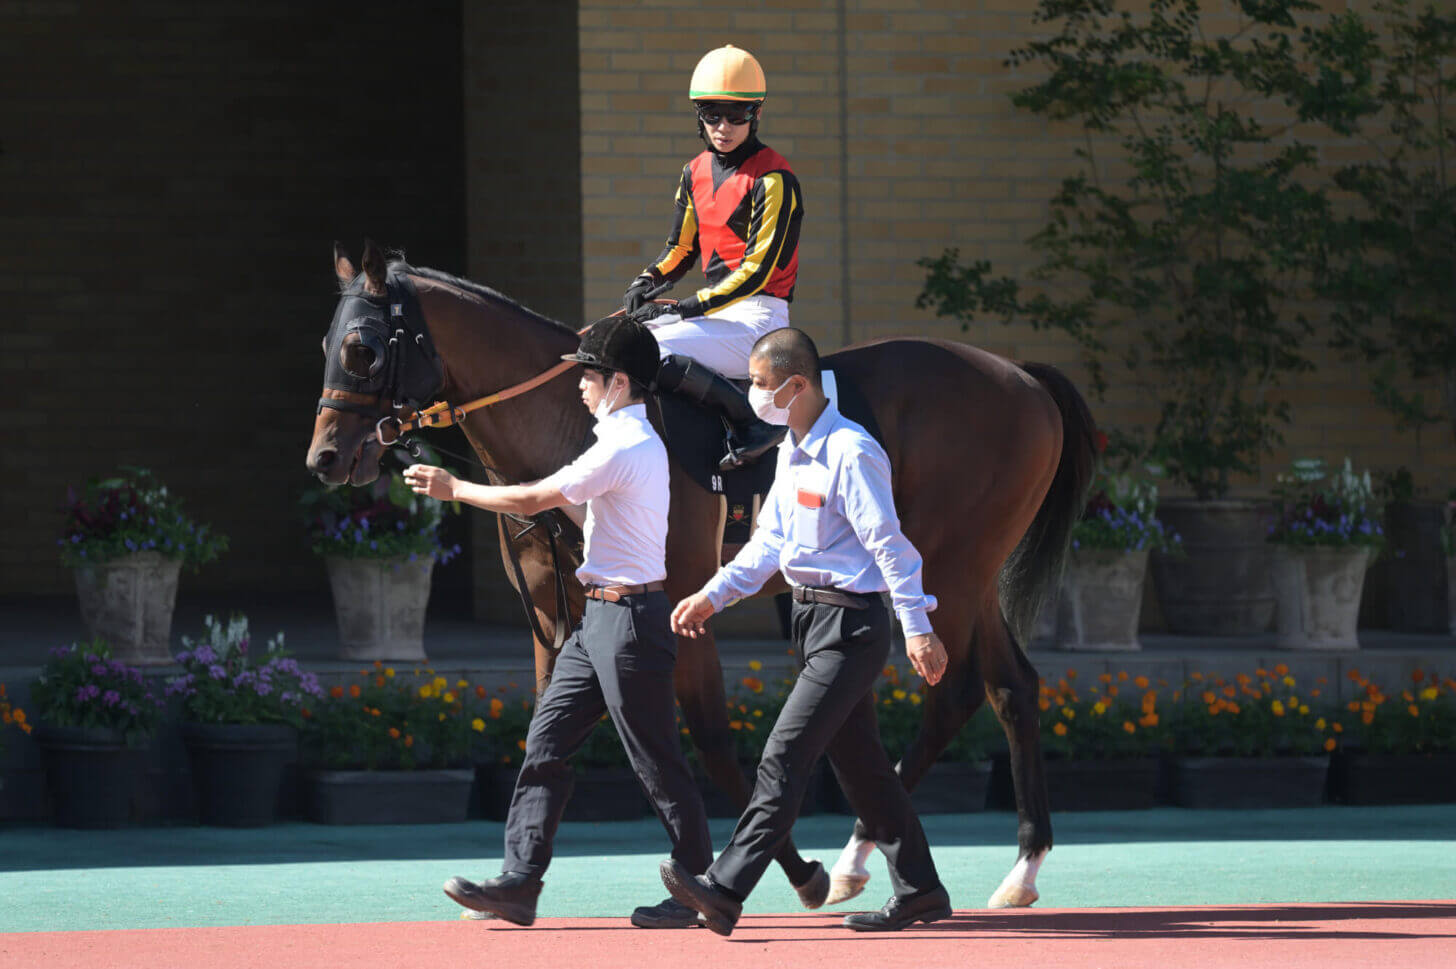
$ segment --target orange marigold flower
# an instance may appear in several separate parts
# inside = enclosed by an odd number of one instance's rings
[[[1229,702],[1225,705],[1229,711],[1237,715],[1240,711],[1240,706],[1235,702]]]
[[[400,730],[396,727],[390,727],[388,730],[388,734],[391,739],[398,739],[401,735]]]
[[[1334,737],[1329,737],[1324,741],[1323,748],[1326,752],[1333,751],[1337,745]]]
[[[1047,697],[1044,696],[1038,699],[1038,703],[1039,709],[1044,712],[1050,709],[1051,703]]]
[[[1343,733],[1343,727],[1341,723],[1336,721],[1331,724],[1331,729],[1336,733]]]
[[[1414,702],[1414,695],[1408,690],[1402,690],[1401,696],[1404,701],[1409,704]]]
[[[1237,694],[1237,688],[1231,684],[1223,687],[1222,692],[1227,698],[1234,698]]]
[[[1112,685],[1107,688],[1107,692],[1109,696],[1114,697],[1118,696],[1119,689],[1116,685]]]
[[[1156,713],[1150,712],[1139,718],[1139,724],[1144,727],[1151,727],[1156,726],[1159,722],[1159,718]]]
[[[1368,725],[1372,723],[1374,718],[1373,712],[1366,711],[1361,714],[1361,719],[1363,724]]]
[[[404,746],[408,748],[413,746],[413,735],[406,735],[403,740]]]
[[[379,675],[375,677],[375,683],[376,687],[384,687],[386,683],[386,679],[383,675]]]
[[[1411,676],[1413,683],[1420,684],[1425,679],[1425,674],[1423,670],[1418,668],[1412,672]]]
[[[1217,698],[1215,694],[1211,691],[1204,691],[1202,695],[1202,701],[1206,704],[1210,705],[1214,704]]]
[[[1361,681],[1362,677],[1358,669],[1353,668],[1347,672],[1347,678],[1353,682],[1358,683]]]
[[[361,690],[358,684],[351,684],[348,691],[351,698],[359,698],[361,695]]]
[[[523,751],[526,749],[526,741],[523,739],[519,739],[517,742],[517,748]]]
[[[1103,673],[1098,676],[1099,681],[1105,684],[1108,684],[1112,682],[1112,675],[1108,673]]]
[[[474,690],[475,694],[478,699],[485,699],[487,693],[486,688],[482,685],[477,685]]]
[[[1321,690],[1317,689],[1311,689],[1310,694],[1312,698],[1317,698],[1321,696]]]
[[[1256,669],[1256,676],[1262,679],[1265,678],[1269,678],[1271,675],[1268,670],[1261,667]]]
[[[335,699],[343,698],[344,693],[344,688],[340,685],[336,685],[330,688],[330,696]]]
[[[1122,728],[1126,733],[1130,734],[1135,733],[1136,727],[1131,721],[1124,721]]]
[[[761,693],[764,688],[763,681],[755,677],[750,676],[742,679],[742,684],[754,693]]]
[[[1195,682],[1203,681],[1203,674],[1200,672],[1194,672],[1190,675],[1190,679]]]
[[[1126,682],[1129,678],[1129,674],[1125,671],[1119,671],[1117,675],[1118,682]]]
[[[1134,679],[1134,685],[1141,690],[1148,690],[1150,683],[1146,676],[1140,675]]]
[[[1275,675],[1281,677],[1288,675],[1289,671],[1289,667],[1283,663],[1278,663],[1274,669]]]
[[[1412,703],[1407,707],[1409,714],[1413,717],[1419,717],[1419,709],[1416,704]]]
[[[1240,672],[1236,676],[1236,681],[1239,685],[1244,686],[1248,685],[1251,681],[1251,678],[1245,673]]]
[[[1066,672],[1066,678],[1070,680],[1076,679],[1078,674],[1076,669],[1072,668],[1068,668]]]
[[[743,721],[734,719],[730,721],[729,725],[731,730],[742,731],[743,727]]]
[[[1065,736],[1067,732],[1067,728],[1065,724],[1059,721],[1053,727],[1054,734],[1058,736]]]

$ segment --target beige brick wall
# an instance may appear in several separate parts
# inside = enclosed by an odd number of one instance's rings
[[[1047,201],[1069,165],[1077,132],[1014,110],[1007,96],[1034,76],[1002,66],[1008,51],[1036,33],[1030,0],[740,0],[729,9],[709,9],[694,0],[581,0],[579,18],[581,82],[583,316],[615,306],[625,285],[659,250],[670,223],[672,195],[682,164],[700,149],[685,92],[691,69],[704,51],[727,42],[749,49],[761,60],[770,86],[760,137],[789,158],[803,185],[805,208],[799,281],[791,317],[827,349],[876,337],[915,334],[960,338],[1014,358],[1055,362],[1086,384],[1070,339],[993,321],[978,322],[966,332],[913,306],[924,277],[915,260],[958,245],[964,258],[985,257],[1006,272],[1030,268],[1024,241],[1044,223]],[[1372,402],[1363,370],[1320,350],[1321,369],[1288,389],[1296,414],[1287,449],[1266,462],[1262,481],[1239,481],[1238,492],[1259,493],[1291,455],[1352,456],[1358,464],[1387,469],[1410,465],[1420,484],[1440,493],[1456,480],[1456,452],[1446,434],[1428,429],[1423,440],[1394,430],[1393,421]],[[1135,391],[1120,389],[1093,409],[1110,426],[1148,420],[1149,410]],[[1343,161],[1344,147],[1327,143],[1328,161]]]

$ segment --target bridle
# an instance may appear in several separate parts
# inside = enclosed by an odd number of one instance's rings
[[[336,364],[344,379],[371,388],[378,384],[376,408],[348,399],[321,397],[318,406],[376,417],[375,436],[382,448],[402,446],[418,460],[423,454],[417,443],[405,437],[411,430],[461,425],[469,413],[519,396],[546,384],[579,364],[569,361],[561,362],[532,377],[490,394],[455,406],[441,400],[422,408],[421,401],[433,396],[443,382],[443,368],[419,309],[417,295],[406,274],[391,269],[386,278],[386,293],[383,297],[365,293],[360,276],[344,295],[325,343],[326,361],[325,388],[367,393],[368,389],[330,385],[330,374]],[[564,537],[569,520],[555,509],[527,517],[501,512],[505,518],[523,527],[507,538],[506,549],[527,621],[537,642],[547,644],[515,545],[536,527],[543,528],[551,556],[556,602],[556,622],[550,648],[559,653],[573,625],[557,541]],[[389,329],[372,316],[354,318],[343,325],[348,332],[360,332],[360,342],[374,354],[366,374],[346,370],[342,350],[345,336],[337,333],[347,306],[355,299],[376,308],[387,307],[390,321],[399,325],[385,338],[377,331]],[[429,387],[419,394],[410,394],[416,372],[433,374]],[[509,478],[473,454],[488,476],[510,484]],[[646,295],[650,300],[671,286],[666,281]],[[425,358],[419,362],[406,358],[412,345]],[[380,416],[386,400],[394,413]],[[599,320],[576,332],[581,337]],[[458,459],[463,456],[435,448]],[[618,310],[607,318],[621,315],[626,310]]]

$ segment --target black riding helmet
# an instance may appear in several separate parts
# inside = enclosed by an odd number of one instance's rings
[[[615,316],[596,322],[585,335],[575,353],[561,356],[563,360],[580,363],[590,368],[606,372],[623,372],[643,389],[649,389],[656,377],[659,361],[659,349],[656,339],[646,326],[625,316]]]

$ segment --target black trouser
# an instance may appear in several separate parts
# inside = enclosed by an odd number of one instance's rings
[[[704,805],[680,745],[676,723],[673,677],[677,644],[669,625],[670,605],[663,591],[624,597],[616,603],[587,599],[582,621],[561,649],[551,681],[530,723],[523,762],[506,822],[504,870],[543,876],[552,858],[552,844],[575,780],[569,758],[581,747],[605,711],[612,717],[635,773],[672,840],[674,857],[695,873],[702,873],[713,859]]]
[[[812,765],[825,751],[850,805],[886,856],[895,895],[904,898],[940,885],[921,824],[880,740],[872,690],[887,661],[890,642],[890,618],[879,596],[869,596],[863,611],[822,604],[794,603],[791,636],[802,670],[768,739],[750,804],[738,823],[731,840],[708,871],[713,881],[746,899],[788,835],[798,813]]]

